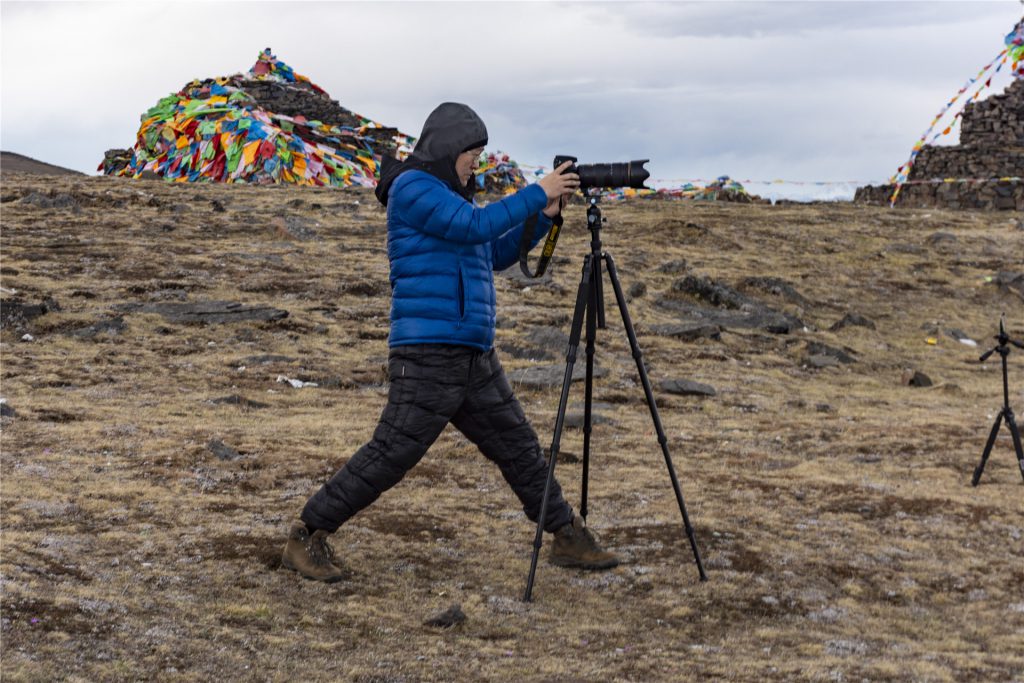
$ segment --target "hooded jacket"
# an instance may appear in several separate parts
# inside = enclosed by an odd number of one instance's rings
[[[387,206],[388,250],[392,293],[390,347],[428,343],[462,345],[488,351],[494,342],[496,303],[493,271],[511,267],[518,259],[520,240],[527,217],[539,215],[531,249],[551,228],[551,220],[539,212],[548,204],[544,189],[534,184],[486,207],[478,208],[471,203],[473,179],[462,187],[455,172],[455,160],[461,152],[486,144],[486,129],[477,115],[466,105],[445,102],[430,114],[413,153],[404,163],[395,162],[383,169],[376,196]]]

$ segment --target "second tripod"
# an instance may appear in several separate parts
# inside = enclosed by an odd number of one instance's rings
[[[552,486],[575,361],[586,315],[586,367],[583,441],[582,481],[580,515],[586,520],[592,417],[594,357],[597,328],[605,329],[602,277],[602,264],[605,264],[639,374],[686,532],[702,582],[707,578],[670,454],[651,386],[612,256],[602,250],[600,231],[603,222],[597,196],[590,196],[587,214],[588,229],[591,233],[591,252],[585,256],[582,277],[578,288],[566,359],[566,365],[552,443],[549,453],[548,471],[536,533],[530,569],[524,599],[527,603],[531,598],[546,516],[548,500]]]
[[[1010,338],[1005,329],[1005,320],[1001,317],[1000,322],[999,333],[995,338],[998,342],[997,346],[983,354],[980,358],[981,363],[985,361],[994,353],[1001,355],[1004,404],[996,418],[983,452],[982,457],[974,472],[971,484],[977,486],[998,434],[1001,423],[1004,419],[1010,432],[1022,477],[1024,479],[1024,449],[1022,445],[1020,433],[1014,414],[1009,402],[1007,359],[1010,352],[1010,344],[1024,350],[1024,345]]]

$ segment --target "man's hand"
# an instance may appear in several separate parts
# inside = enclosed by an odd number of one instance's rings
[[[563,173],[573,162],[566,161],[537,183],[545,190],[549,202],[541,212],[547,217],[552,218],[560,213],[573,193],[579,188],[579,178],[576,173]]]
[[[549,200],[547,206],[541,211],[544,215],[550,218],[553,218],[560,213],[567,204],[571,193]]]
[[[574,173],[563,173],[573,163],[570,161],[566,161],[536,183],[543,188],[549,201],[548,208],[551,207],[551,200],[557,200],[564,195],[570,195],[576,191],[579,187],[579,176]]]

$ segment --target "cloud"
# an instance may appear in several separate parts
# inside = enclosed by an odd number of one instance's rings
[[[655,36],[723,38],[757,38],[769,36],[798,36],[814,33],[827,33],[839,35],[853,31],[870,31],[888,29],[895,27],[932,29],[959,25],[979,15],[1006,6],[1005,2],[895,2],[878,0],[855,2],[826,1],[767,1],[755,2],[685,3],[638,3],[630,5],[626,11],[597,4],[591,10],[609,21],[620,23],[625,30],[647,37]]]
[[[1014,3],[540,3],[2,3],[2,148],[92,173],[107,148],[131,145],[143,111],[192,79],[247,71],[260,49],[269,46],[298,72],[310,77],[347,108],[416,135],[427,113],[442,100],[464,101],[474,107],[487,122],[492,144],[525,163],[548,164],[555,153],[575,153],[584,161],[613,161],[650,157],[652,174],[665,178],[732,176],[806,179],[885,179],[897,167],[939,107],[1002,48],[1002,37],[1020,16]]]

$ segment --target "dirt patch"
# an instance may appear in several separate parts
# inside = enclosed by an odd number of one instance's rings
[[[360,517],[361,525],[382,534],[397,536],[404,539],[437,539],[452,540],[456,538],[458,534],[457,526],[449,519],[427,514],[406,513],[394,511],[382,511],[375,514],[367,514]]]
[[[22,569],[31,573],[50,578],[68,577],[82,583],[87,583],[93,580],[93,577],[74,565],[67,564],[53,557],[41,553],[28,550],[19,550],[20,554],[30,559],[26,562],[19,562]]]
[[[871,520],[900,517],[922,518],[936,516],[954,517],[975,524],[988,520],[992,515],[1001,512],[996,508],[989,506],[959,504],[947,499],[925,498],[911,498],[888,494],[880,494],[855,487],[843,486],[832,486],[821,493],[821,499],[830,501],[819,508],[822,512],[856,514],[866,520]]]
[[[86,636],[95,637],[110,633],[114,626],[109,620],[94,613],[84,611],[78,606],[67,603],[58,604],[50,600],[39,598],[10,596],[3,599],[3,612],[4,630],[10,633],[17,630],[20,641],[24,636],[26,631],[58,632],[73,636]]]

